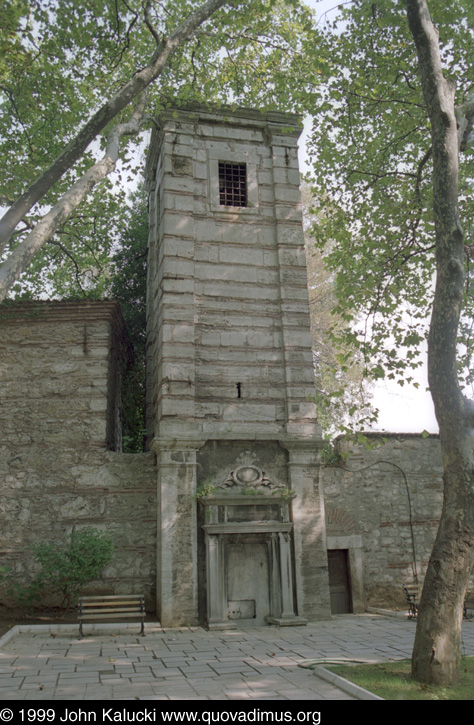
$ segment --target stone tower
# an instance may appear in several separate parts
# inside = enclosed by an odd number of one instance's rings
[[[312,398],[314,388],[305,260],[300,202],[297,142],[302,128],[298,117],[281,113],[196,107],[165,112],[152,139],[147,171],[149,194],[150,228],[148,275],[148,428],[158,472],[157,610],[163,626],[204,623],[212,628],[269,623],[292,625],[330,616],[323,500],[319,482],[320,431]]]

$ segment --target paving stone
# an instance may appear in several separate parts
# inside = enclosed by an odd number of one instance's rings
[[[182,653],[168,653],[169,661],[160,655],[162,642],[148,640],[146,647],[129,640],[126,634],[116,635],[112,646],[106,634],[94,636],[94,642],[80,642],[68,635],[57,635],[53,652],[49,635],[20,634],[0,645],[0,700],[117,700],[134,699],[187,700],[348,700],[355,699],[315,676],[311,670],[297,665],[307,660],[318,660],[326,658],[360,658],[370,662],[404,658],[410,654],[415,631],[413,623],[402,618],[367,615],[345,615],[327,622],[318,622],[299,629],[256,628],[229,633],[216,633],[194,628],[166,631],[166,638],[179,643]],[[463,652],[474,655],[474,622],[465,622],[463,629]],[[203,658],[194,648],[198,640],[206,654]]]

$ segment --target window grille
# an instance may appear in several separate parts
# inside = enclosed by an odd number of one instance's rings
[[[219,162],[219,201],[220,205],[228,206],[243,207],[247,207],[247,176],[245,163],[239,163]]]

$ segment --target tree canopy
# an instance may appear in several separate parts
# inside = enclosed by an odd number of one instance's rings
[[[347,326],[345,315],[335,311],[338,303],[334,283],[334,272],[326,266],[324,254],[316,245],[311,230],[318,222],[320,211],[314,208],[316,200],[312,196],[312,188],[304,183],[301,188],[302,194],[308,286],[309,307],[313,345],[313,353],[315,380],[315,397],[318,413],[318,418],[326,438],[330,438],[343,431],[352,433],[366,428],[377,419],[378,411],[373,409],[371,380],[365,375],[364,361],[360,350],[349,340],[342,339],[341,333]]]
[[[321,71],[314,53],[317,34],[309,11],[296,0],[245,0],[240,2],[227,0],[92,0],[6,0],[3,7],[0,73],[0,202],[6,210],[0,224],[0,285],[1,299],[12,288],[19,290],[18,278],[29,267],[27,287],[37,292],[43,287],[63,294],[72,278],[75,287],[91,288],[99,277],[123,220],[124,184],[135,176],[141,158],[136,152],[136,142],[164,107],[198,101],[276,108],[302,109],[307,79],[317,79]],[[93,186],[104,178],[98,192]],[[114,178],[106,178],[116,168]]]
[[[325,254],[325,264],[334,271],[339,312],[348,322],[337,338],[345,342],[350,338],[362,351],[370,377],[397,380],[400,385],[413,381],[409,371],[420,366],[419,348],[426,338],[434,294],[435,254],[432,171],[433,157],[426,106],[421,86],[415,48],[407,22],[405,3],[355,1],[343,6],[324,37],[324,52],[331,64],[328,80],[314,89],[314,125],[311,140],[314,186],[319,212],[313,232]],[[474,78],[472,57],[474,14],[471,2],[430,2],[430,10],[439,33],[442,59],[446,77],[456,82],[456,104],[461,107],[471,96]],[[472,341],[473,330],[472,243],[474,149],[467,133],[463,142],[460,170],[460,208],[466,233],[467,254],[467,281],[459,339],[465,353],[458,356],[465,386],[473,384]]]

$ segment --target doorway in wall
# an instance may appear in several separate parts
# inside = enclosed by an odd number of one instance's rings
[[[351,589],[349,559],[349,553],[347,549],[339,549],[335,550],[328,550],[328,563],[331,612],[333,614],[344,614],[353,612]]]

